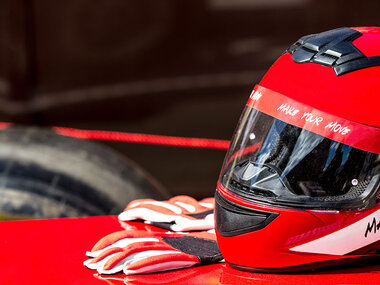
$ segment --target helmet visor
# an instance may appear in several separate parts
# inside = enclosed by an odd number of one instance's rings
[[[222,168],[219,183],[229,191],[253,201],[282,206],[323,209],[357,209],[369,207],[376,203],[380,179],[380,155],[375,153],[359,149],[349,145],[339,142],[276,118],[247,105],[242,115]]]

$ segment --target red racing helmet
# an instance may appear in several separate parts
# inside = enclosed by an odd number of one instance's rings
[[[333,265],[355,262],[380,260],[380,28],[372,27],[341,28],[300,38],[276,61],[253,91],[242,114],[225,159],[217,185],[215,212],[217,241],[224,258],[233,267],[244,270],[278,272],[298,271]]]

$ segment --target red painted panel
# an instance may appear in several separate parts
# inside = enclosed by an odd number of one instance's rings
[[[223,263],[207,266],[203,266],[157,274],[137,275],[127,277],[123,275],[99,276],[82,265],[85,258],[85,251],[90,249],[100,238],[107,234],[121,229],[116,217],[112,216],[100,217],[41,220],[4,222],[0,223],[1,238],[0,243],[0,284],[92,284],[192,284],[324,284],[348,283],[353,284],[380,284],[380,264],[369,267],[353,268],[348,270],[332,271],[324,271],[317,273],[289,274],[285,275],[277,274],[263,274],[244,272],[233,269]],[[146,225],[135,223],[133,224],[143,229]]]
[[[94,217],[92,218],[77,218],[21,221],[3,222],[0,223],[0,230],[2,237],[0,241],[0,258],[1,284],[104,284],[104,282],[100,281],[93,277],[93,272],[83,267],[82,263],[85,259],[85,251],[91,249],[95,242],[103,236],[116,230],[121,230],[116,217]]]

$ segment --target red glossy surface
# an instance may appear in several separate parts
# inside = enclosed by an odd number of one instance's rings
[[[2,236],[0,243],[0,256],[1,264],[0,268],[1,284],[321,284],[325,283],[330,284],[380,284],[380,265],[336,271],[324,271],[317,273],[289,274],[288,275],[251,273],[235,270],[223,263],[207,266],[203,266],[157,274],[139,275],[125,277],[124,275],[98,276],[92,271],[84,267],[81,263],[86,259],[85,251],[91,249],[97,240],[107,234],[121,229],[116,217],[109,216],[105,217],[76,218],[26,221],[0,222],[0,229]],[[136,225],[142,229],[146,225]]]
[[[369,57],[372,56],[376,56],[380,54],[380,37],[378,36],[380,33],[380,28],[378,27],[353,27],[353,29],[354,29],[362,33],[368,34],[365,36],[367,37],[360,37],[358,38],[353,42],[355,46],[361,50],[365,55]],[[370,44],[367,43],[370,42]]]
[[[117,217],[95,217],[93,218],[79,218],[23,221],[0,222],[0,230],[2,237],[0,242],[1,278],[1,284],[93,284],[105,284],[93,277],[93,272],[85,269],[82,263],[85,259],[85,251],[91,249],[97,240],[106,234],[121,229],[117,221]]]

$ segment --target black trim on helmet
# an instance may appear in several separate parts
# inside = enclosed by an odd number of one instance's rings
[[[236,269],[240,270],[253,272],[274,273],[291,273],[296,272],[311,271],[317,269],[328,270],[347,269],[347,266],[350,265],[355,264],[355,268],[361,263],[363,264],[360,266],[374,266],[380,264],[380,255],[376,254],[377,255],[364,256],[354,257],[339,259],[323,261],[316,262],[298,265],[294,266],[273,268],[256,268],[238,265],[226,261],[230,266]],[[329,267],[328,269],[324,267]]]
[[[215,221],[217,232],[222,236],[229,237],[243,234],[259,230],[264,228],[276,218],[280,214],[250,208],[242,206],[227,200],[221,195],[216,190],[215,199]]]
[[[363,35],[358,31],[346,27],[306,36],[302,37],[295,43],[288,48],[286,52],[293,54],[292,58],[295,62],[300,63],[312,62],[333,68],[337,76],[339,76],[354,71],[370,67],[380,66],[380,56],[366,57],[359,49],[353,45],[353,41]]]

